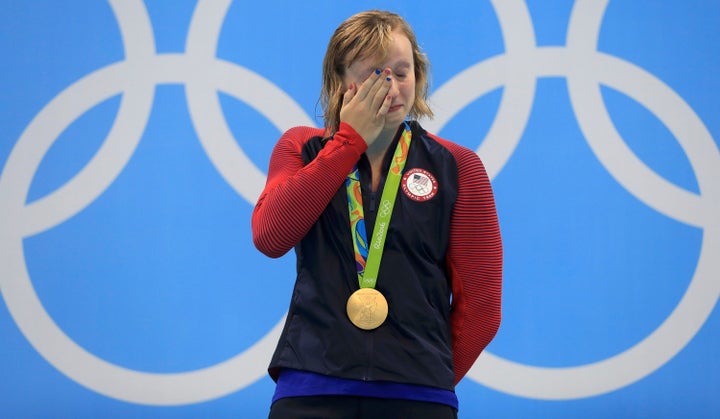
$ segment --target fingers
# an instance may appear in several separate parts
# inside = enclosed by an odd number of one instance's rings
[[[377,117],[384,117],[388,113],[392,100],[392,96],[388,94],[386,94],[380,107],[377,113]]]
[[[392,86],[389,69],[375,71],[358,86],[356,82],[350,83],[343,95],[340,113],[340,121],[347,123],[355,129],[363,138],[368,145],[374,142],[384,125],[385,118],[392,102],[392,97],[389,93]]]
[[[392,84],[389,76],[390,72],[387,68],[385,71],[379,69],[375,71],[359,86],[354,82],[349,85],[342,98],[342,102],[341,117],[349,113],[363,113],[371,118],[375,118],[380,115],[387,113],[387,96]]]
[[[386,71],[381,76],[379,80],[377,80],[373,86],[374,89],[371,94],[372,99],[369,108],[372,110],[377,110],[377,115],[385,115],[389,107],[389,96],[388,94],[391,87],[391,80]],[[383,110],[383,106],[385,106],[384,112]]]
[[[375,83],[381,78],[382,72],[380,69],[377,69],[369,75],[362,83],[358,90],[358,99],[362,100],[366,99]]]
[[[361,85],[358,90],[358,99],[363,101],[368,100],[368,104],[373,110],[378,108],[375,106],[380,106],[380,102],[376,101],[378,95],[383,96],[386,94],[389,89],[388,81],[389,71],[385,70],[376,69]]]

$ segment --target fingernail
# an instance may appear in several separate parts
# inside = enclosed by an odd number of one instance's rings
[[[390,77],[386,77],[386,81],[391,81],[391,78]]]
[[[375,70],[375,74],[378,75],[381,73],[381,68],[380,70],[379,68]]]

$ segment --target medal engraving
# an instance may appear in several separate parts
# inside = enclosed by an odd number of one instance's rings
[[[388,311],[388,305],[386,299],[380,292],[373,288],[361,288],[353,293],[348,300],[346,309],[348,317],[353,324],[359,328],[365,330],[371,330],[378,327],[384,322],[387,317]]]

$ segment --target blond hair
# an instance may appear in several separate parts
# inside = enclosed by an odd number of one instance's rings
[[[413,31],[409,24],[399,15],[391,12],[374,10],[354,14],[338,26],[329,42],[323,63],[322,85],[320,98],[326,131],[331,134],[338,130],[340,109],[344,92],[343,79],[347,67],[357,60],[362,60],[377,55],[382,59],[387,53],[387,49],[391,39],[391,32],[399,30],[407,37],[411,44],[413,53],[415,80],[415,99],[409,114],[411,118],[432,117],[433,113],[427,103],[429,62],[426,56],[420,49]]]

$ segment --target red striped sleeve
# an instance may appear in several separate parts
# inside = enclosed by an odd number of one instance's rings
[[[453,154],[458,161],[459,193],[451,218],[450,241],[447,260],[448,272],[452,282],[453,302],[451,317],[451,325],[453,340],[453,355],[456,384],[461,380],[496,334],[501,321],[501,294],[503,254],[500,230],[494,198],[489,178],[479,157],[467,148],[439,139]]]
[[[366,148],[365,142],[349,125],[341,123],[340,129],[319,153],[313,161],[305,165],[302,156],[302,149],[307,140],[312,137],[322,135],[322,129],[307,127],[295,127],[282,134],[271,155],[266,184],[253,211],[251,223],[254,243],[257,249],[269,257],[281,257],[298,243],[317,220]]]

